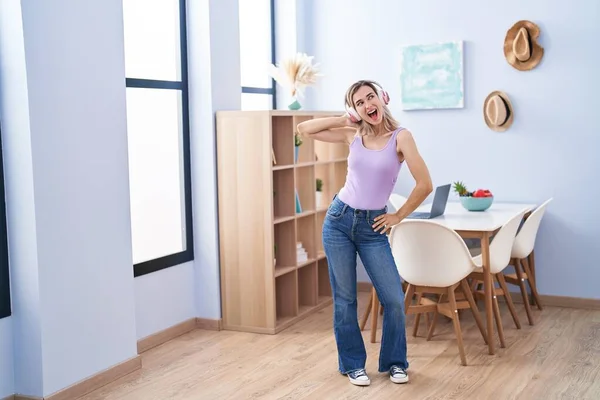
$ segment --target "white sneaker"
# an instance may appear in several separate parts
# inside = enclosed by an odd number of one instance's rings
[[[364,369],[357,369],[359,370],[352,371],[347,374],[351,383],[355,385],[362,386],[369,386],[370,384],[370,380]]]
[[[407,383],[409,379],[405,369],[402,368],[397,366],[392,366],[389,372],[390,376],[390,380],[395,383]]]

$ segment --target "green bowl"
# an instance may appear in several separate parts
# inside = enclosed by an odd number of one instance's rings
[[[462,205],[466,210],[471,211],[484,211],[488,209],[492,205],[493,201],[493,197],[475,197],[461,196],[460,201]]]

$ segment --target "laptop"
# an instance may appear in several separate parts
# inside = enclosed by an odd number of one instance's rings
[[[431,208],[431,210],[427,212],[414,212],[407,216],[408,219],[431,219],[440,216],[444,214],[451,186],[452,185],[448,184],[437,187],[436,190]]]

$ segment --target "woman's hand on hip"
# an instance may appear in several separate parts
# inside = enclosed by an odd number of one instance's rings
[[[380,231],[381,234],[389,234],[393,226],[401,222],[401,218],[397,215],[393,213],[389,213],[387,214],[383,214],[379,216],[374,219],[375,223],[374,223],[373,227],[376,232]]]

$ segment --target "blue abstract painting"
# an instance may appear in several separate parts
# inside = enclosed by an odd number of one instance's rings
[[[451,108],[464,108],[463,57],[463,41],[454,41],[442,43],[406,46],[402,48],[400,77],[401,85],[401,101],[403,110]]]

